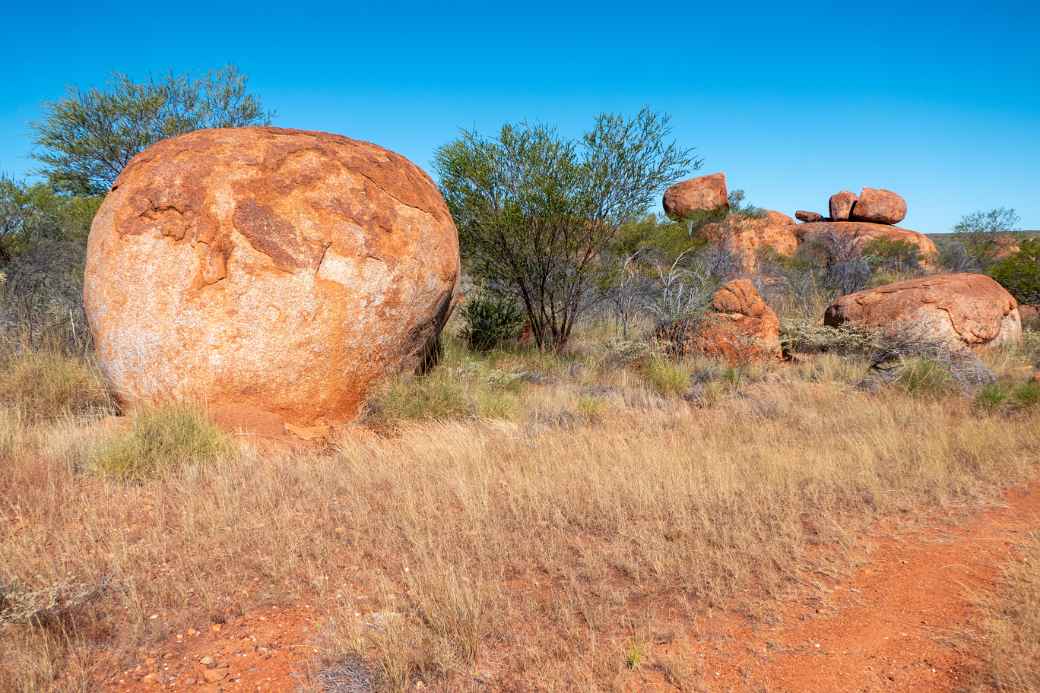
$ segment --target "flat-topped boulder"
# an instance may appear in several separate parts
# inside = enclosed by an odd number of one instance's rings
[[[820,214],[816,212],[803,210],[797,210],[795,213],[795,218],[803,222],[816,222],[823,221],[824,217]]]
[[[1021,321],[1016,301],[1000,284],[985,275],[962,273],[934,275],[890,284],[843,296],[828,307],[824,316],[824,324],[831,326],[847,325],[893,333],[905,331],[947,344],[951,348],[969,348],[977,351],[1022,340]]]
[[[100,365],[121,402],[128,405],[172,399],[197,399],[206,402],[216,418],[260,426],[279,421],[292,431],[313,430],[355,418],[371,388],[387,374],[414,368],[426,358],[448,316],[460,268],[457,231],[435,182],[407,159],[376,145],[326,133],[258,127],[203,130],[160,142],[134,157],[118,178],[94,220],[88,242],[84,299]]]
[[[843,240],[849,241],[855,249],[862,251],[867,244],[875,240],[901,241],[912,245],[917,248],[920,265],[926,268],[934,267],[937,262],[938,250],[933,241],[926,235],[912,230],[890,225],[864,222],[831,222],[800,223],[795,228],[801,243],[818,243],[826,249]]]
[[[728,208],[728,194],[725,173],[719,172],[676,183],[665,190],[663,201],[663,206],[666,213],[670,218],[677,220],[687,219],[699,213]]]

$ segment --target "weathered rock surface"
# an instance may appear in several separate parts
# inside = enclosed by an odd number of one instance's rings
[[[845,221],[849,220],[851,212],[858,198],[854,193],[847,191],[842,191],[832,195],[829,199],[829,212],[831,220],[836,221]]]
[[[688,351],[722,359],[732,364],[781,359],[782,353],[779,338],[779,321],[776,314],[765,302],[748,279],[739,279],[727,283],[714,294],[709,311],[688,340]]]
[[[290,430],[309,431],[354,418],[373,384],[386,374],[417,366],[447,319],[459,272],[458,236],[447,208],[433,181],[409,160],[375,145],[332,134],[270,128],[202,130],[156,144],[135,157],[118,178],[94,220],[88,245],[83,295],[101,366],[122,403],[131,404],[178,398],[204,399],[217,419],[259,428],[282,423]]]
[[[667,215],[676,220],[688,218],[699,212],[704,212],[728,207],[728,195],[725,174],[720,172],[684,181],[673,185],[665,191],[663,199],[663,206]]]
[[[700,234],[711,242],[718,245],[730,253],[739,266],[740,272],[749,273],[757,270],[759,253],[763,248],[768,248],[780,255],[791,256],[796,252],[799,244],[795,221],[790,217],[777,211],[768,211],[762,216],[758,217],[733,214],[719,222],[705,224],[700,230]]]
[[[994,280],[984,275],[956,273],[929,276],[891,284],[843,296],[826,309],[824,324],[832,326],[849,325],[895,332],[905,330],[925,336],[930,340],[946,342],[952,348],[968,347],[976,351],[1021,340],[1021,322],[1016,300]]]
[[[804,222],[816,222],[823,221],[824,217],[820,214],[816,212],[801,210],[795,211],[795,218]]]
[[[861,251],[865,245],[871,241],[881,239],[906,242],[918,247],[920,264],[926,268],[933,268],[937,262],[938,250],[933,241],[926,235],[915,231],[890,225],[861,222],[818,222],[800,224],[795,227],[800,242],[805,243],[815,242],[827,247],[846,241],[852,245],[854,249]]]
[[[861,221],[885,224],[897,224],[906,217],[907,209],[906,201],[898,194],[889,190],[869,188],[863,188],[855,203],[852,207],[849,219],[855,221]]]

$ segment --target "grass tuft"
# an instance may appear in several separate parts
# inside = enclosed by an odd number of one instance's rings
[[[93,470],[105,476],[126,481],[138,481],[171,472],[185,466],[210,463],[228,456],[233,449],[230,441],[208,418],[202,409],[195,405],[184,403],[173,403],[152,408],[143,409],[135,413],[128,429],[114,432],[90,452],[88,464]]]
[[[112,413],[114,408],[111,398],[98,371],[84,360],[54,352],[23,352],[12,356],[0,369],[0,403],[12,409],[24,420],[31,423],[50,421],[68,416]]]

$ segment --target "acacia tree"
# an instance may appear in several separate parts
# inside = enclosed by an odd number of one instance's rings
[[[469,131],[437,151],[434,164],[446,199],[459,229],[462,252],[471,272],[491,288],[515,294],[523,304],[535,342],[542,349],[560,349],[566,344],[576,321],[602,293],[598,284],[602,259],[621,225],[646,211],[654,195],[666,185],[700,166],[701,161],[669,139],[669,118],[644,109],[631,119],[605,114],[597,117],[593,129],[577,140],[564,139],[554,128],[526,124],[502,126],[497,138],[489,139]]]
[[[73,87],[63,99],[46,104],[43,121],[34,124],[36,151],[33,156],[43,164],[41,171],[53,188],[61,192],[92,195],[106,193],[115,179],[133,156],[157,141],[203,128],[230,127],[269,123],[273,114],[264,111],[258,99],[246,91],[247,79],[233,66],[226,66],[197,79],[171,74],[161,80],[136,83],[124,74],[115,73],[107,91],[94,88],[84,91]]]
[[[977,211],[965,216],[954,226],[953,230],[968,256],[961,264],[967,266],[954,268],[960,270],[973,270],[986,269],[995,261],[1001,245],[1016,228],[1019,219],[1014,209],[1001,207],[985,211]]]

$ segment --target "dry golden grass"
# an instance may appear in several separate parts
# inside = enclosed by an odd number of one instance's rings
[[[845,568],[859,532],[876,517],[974,504],[1031,475],[1040,449],[1040,414],[1030,411],[1011,417],[979,413],[966,398],[920,399],[894,388],[875,396],[849,385],[862,373],[862,363],[825,355],[794,365],[733,370],[696,362],[684,365],[695,377],[720,384],[718,398],[696,404],[657,394],[638,364],[623,368],[592,352],[564,360],[529,354],[498,353],[479,360],[456,353],[443,367],[469,405],[426,420],[385,406],[432,381],[392,384],[378,420],[392,435],[356,434],[340,440],[331,454],[268,455],[248,450],[131,483],[80,471],[109,434],[87,420],[34,426],[15,416],[0,416],[0,581],[11,594],[30,595],[69,585],[108,585],[96,598],[72,606],[50,622],[0,624],[0,690],[86,690],[179,629],[263,605],[307,599],[328,618],[320,640],[324,662],[364,661],[385,688],[402,689],[417,679],[447,690],[492,689],[609,690],[636,668],[654,665],[676,680],[692,676],[684,662],[655,660],[649,631],[681,628],[691,615],[719,605],[759,615],[812,569],[833,572]],[[508,398],[512,406],[497,416],[480,407],[481,398]]]
[[[982,652],[982,664],[978,688],[1025,693],[1040,690],[1040,533],[1033,533],[1024,542],[1013,561],[1006,567],[1000,591],[985,597],[981,604],[985,614],[979,639],[974,644]]]

